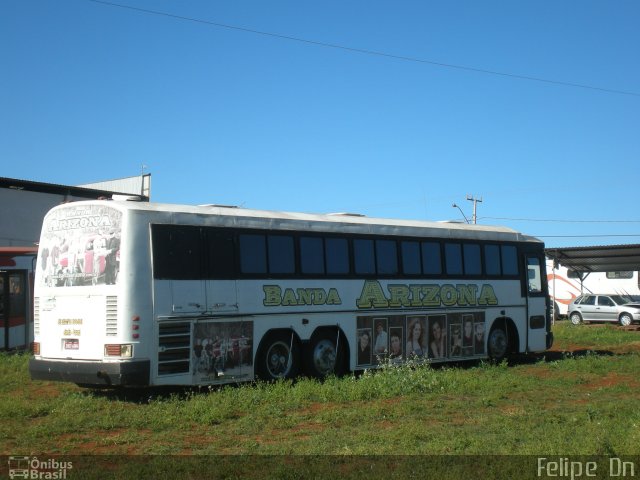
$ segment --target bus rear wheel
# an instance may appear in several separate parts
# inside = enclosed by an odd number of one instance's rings
[[[293,332],[273,332],[264,337],[256,357],[256,373],[259,378],[263,380],[270,381],[281,379],[289,379],[297,376],[300,368],[300,350],[298,342]]]
[[[334,374],[338,376],[344,374],[344,363],[346,344],[337,330],[322,330],[315,333],[312,337],[306,350],[306,373],[310,376],[319,378],[323,378],[329,375]]]

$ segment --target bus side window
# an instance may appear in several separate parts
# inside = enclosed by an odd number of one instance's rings
[[[315,274],[324,275],[325,271],[325,258],[323,241],[323,237],[301,237],[299,242],[300,248],[300,262],[301,274],[306,275]]]
[[[421,274],[421,261],[419,243],[416,241],[404,241],[401,243],[402,261],[402,265],[403,273],[409,275],[417,275]]]
[[[462,253],[461,244],[457,243],[445,243],[445,257],[446,273],[449,275],[459,275],[463,273]]]
[[[353,242],[355,273],[360,275],[365,274],[375,274],[375,264],[374,245],[373,240],[367,239],[355,239]]]
[[[422,269],[424,274],[429,275],[438,275],[442,274],[442,266],[440,248],[440,242],[422,242],[421,246],[422,254]]]
[[[291,274],[295,273],[295,263],[294,242],[292,236],[276,235],[270,235],[267,237],[268,245],[268,269],[270,274]]]
[[[515,246],[506,245],[502,245],[501,248],[502,270],[502,274],[506,276],[513,275],[517,275],[519,271],[518,267],[517,254],[517,250]]]
[[[378,274],[394,275],[398,273],[398,260],[397,245],[395,240],[376,240],[376,265]]]
[[[217,230],[211,228],[207,230],[207,242],[209,263],[207,277],[217,279],[236,278],[235,253],[235,246],[233,234],[229,231],[221,230]]]
[[[265,235],[257,234],[239,234],[240,262],[240,269],[242,274],[267,274],[267,269],[266,239]]]
[[[158,279],[172,279],[176,280],[199,279],[203,277],[202,264],[202,235],[199,227],[179,225],[152,225],[153,259],[154,277]]]
[[[350,268],[348,242],[346,238],[335,238],[327,237],[325,240],[326,270],[328,275],[344,275],[349,274]]]
[[[500,249],[498,245],[488,245],[490,244],[484,246],[485,262],[485,270],[487,275],[501,275],[501,268]]]
[[[531,293],[539,293],[542,291],[541,274],[540,262],[539,258],[535,257],[527,257],[528,283],[528,291]]]
[[[463,247],[464,271],[465,275],[480,275],[482,272],[480,250],[480,246],[477,244],[464,244]]]

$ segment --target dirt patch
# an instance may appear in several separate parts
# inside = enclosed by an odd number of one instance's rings
[[[76,454],[107,455],[116,453],[127,455],[137,455],[147,453],[142,449],[145,442],[141,440],[140,436],[147,437],[152,437],[152,430],[137,429],[135,438],[131,436],[131,430],[127,428],[122,428],[111,430],[100,430],[94,431],[89,434],[64,434],[59,436],[60,443],[70,445],[74,445],[74,451]]]
[[[628,387],[637,389],[640,385],[640,383],[633,376],[629,375],[619,374],[615,372],[610,372],[605,375],[597,378],[590,382],[584,384],[579,387],[582,389],[591,391],[615,387],[619,385],[624,385]]]

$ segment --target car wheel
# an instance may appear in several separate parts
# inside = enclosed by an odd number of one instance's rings
[[[572,312],[570,316],[570,320],[573,325],[577,325],[581,323],[582,322],[582,318],[579,312]]]
[[[628,313],[625,312],[620,315],[619,320],[620,325],[624,326],[628,326],[631,325],[632,321],[632,316]]]

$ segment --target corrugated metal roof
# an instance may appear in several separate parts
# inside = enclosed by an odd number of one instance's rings
[[[121,193],[107,190],[96,189],[47,183],[10,178],[4,177],[0,177],[0,188],[6,188],[14,190],[20,190],[52,194],[65,195],[90,199],[94,199],[101,196],[110,197],[115,193]],[[143,200],[148,201],[148,197],[143,197]]]
[[[640,270],[640,244],[632,244],[628,245],[593,246],[585,247],[553,248],[546,249],[545,252],[547,257],[554,260],[568,269],[580,272],[619,271],[623,271]]]

